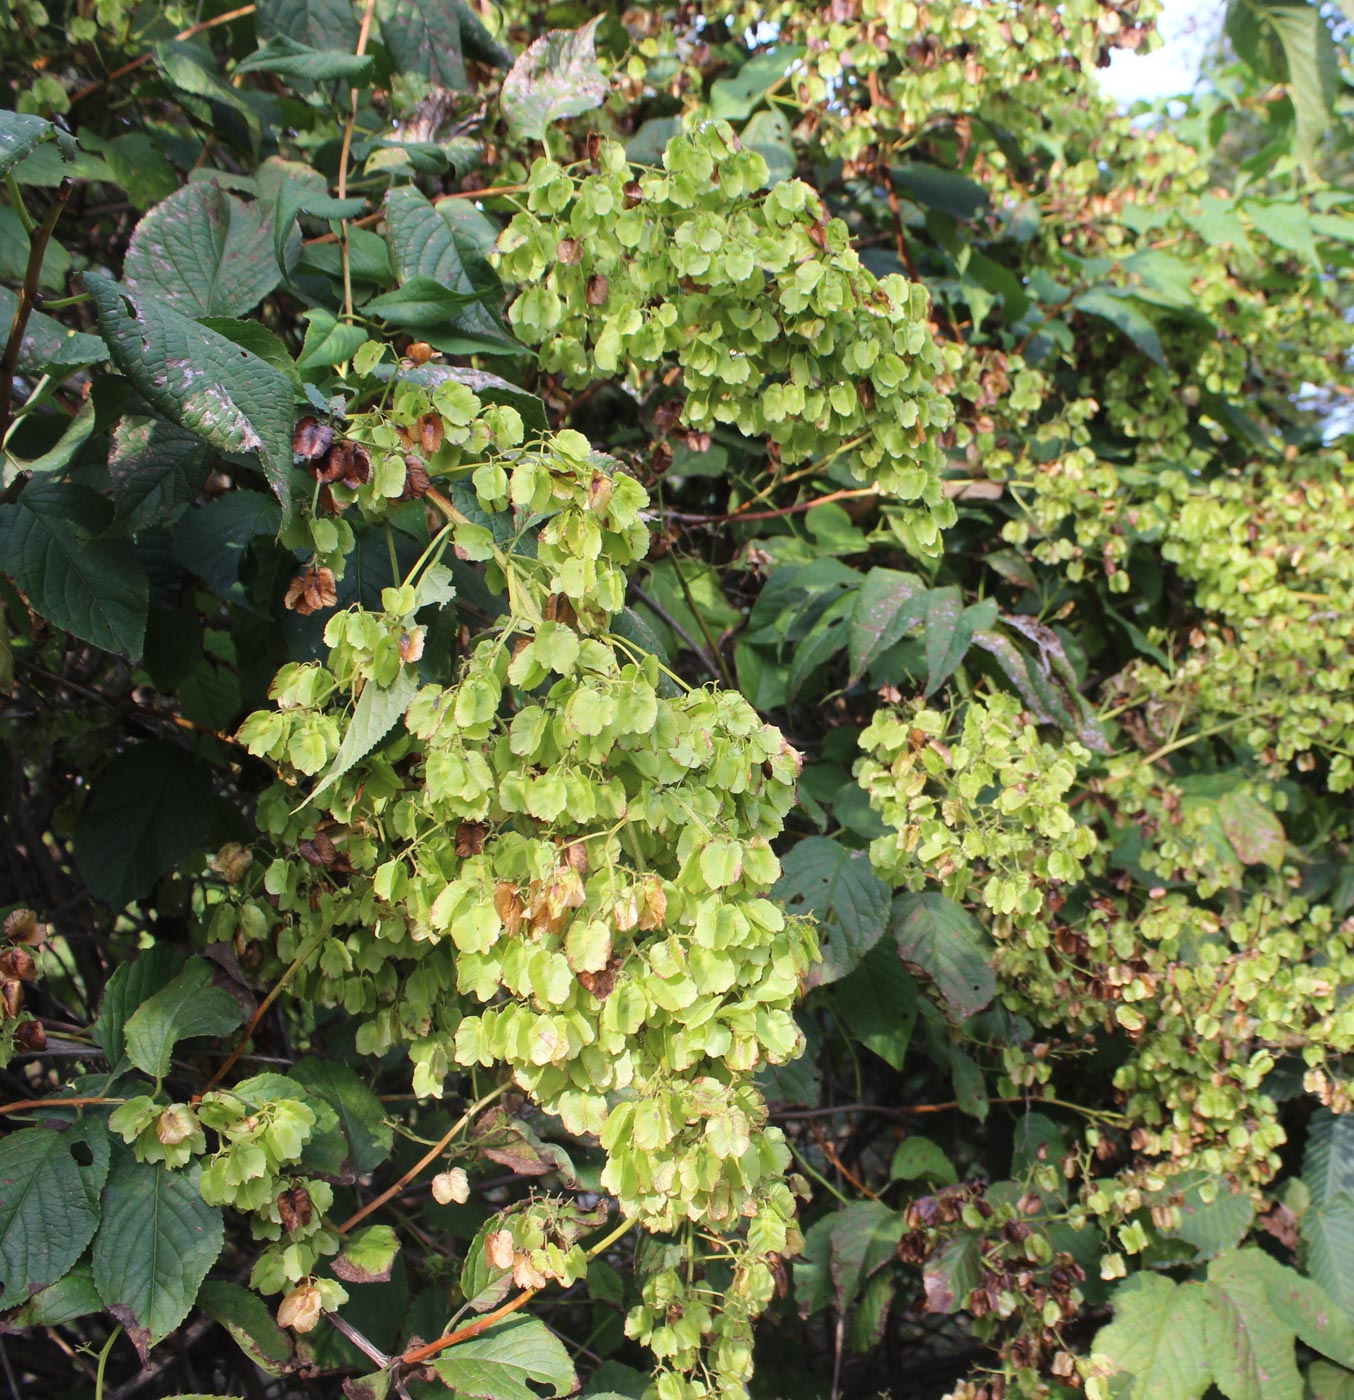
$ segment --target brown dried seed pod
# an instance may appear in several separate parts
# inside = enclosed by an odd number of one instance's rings
[[[302,615],[309,615],[321,609],[334,606],[337,600],[336,580],[331,570],[326,567],[310,568],[294,577],[289,584],[283,599],[285,607]]]
[[[277,1199],[277,1204],[280,1221],[284,1229],[291,1233],[306,1226],[312,1218],[313,1208],[311,1199],[305,1188],[299,1185],[282,1192]]]
[[[441,448],[444,438],[444,425],[441,416],[435,412],[429,411],[421,416],[417,423],[417,443],[425,455],[432,455]]]
[[[47,933],[46,926],[41,923],[33,909],[22,908],[15,910],[4,919],[3,930],[4,937],[12,942],[40,946],[44,941]]]
[[[300,419],[294,427],[292,443],[294,456],[311,461],[323,457],[329,452],[334,440],[334,430],[330,425],[320,423],[312,416],[307,416]]]
[[[586,291],[586,301],[589,306],[598,307],[604,305],[608,298],[609,292],[609,283],[607,278],[601,274],[593,274],[588,281]]]
[[[46,1048],[47,1036],[44,1025],[39,1021],[32,1019],[23,1022],[16,1027],[14,1033],[15,1048],[21,1053],[37,1053]]]
[[[409,453],[405,458],[406,476],[404,489],[401,499],[414,500],[422,498],[431,489],[432,481],[421,458]]]
[[[0,952],[0,977],[15,978],[24,982],[34,982],[37,978],[37,965],[34,957],[27,947],[17,944]]]

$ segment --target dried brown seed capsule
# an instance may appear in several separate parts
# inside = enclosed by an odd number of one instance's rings
[[[313,416],[306,416],[299,420],[295,426],[292,439],[293,451],[296,457],[311,460],[323,457],[329,452],[334,440],[334,431],[331,426],[319,423]]]

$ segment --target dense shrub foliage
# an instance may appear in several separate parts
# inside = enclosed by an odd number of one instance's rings
[[[1155,45],[1153,0],[870,0],[609,10],[456,0],[261,0],[246,6],[6,5],[0,213],[0,782],[5,798],[0,965],[0,1362],[14,1394],[416,1397],[893,1397],[1328,1400],[1354,1395],[1354,481],[1347,458],[1353,213],[1347,20],[1299,0],[1237,0],[1202,95],[1129,121],[1097,89],[1110,52]]]

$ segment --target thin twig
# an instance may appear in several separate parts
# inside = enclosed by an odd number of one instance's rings
[[[154,54],[152,50],[100,79],[95,80],[73,94],[70,99],[72,104],[80,101],[105,86],[137,70],[152,60]],[[199,34],[255,13],[256,5],[249,4],[193,25],[174,35],[174,41],[188,40]]]
[[[529,1288],[498,1308],[460,1329],[425,1345],[407,1351],[400,1359],[405,1365],[418,1365],[443,1350],[479,1335],[532,1300],[542,1290]],[[624,1221],[599,1242],[587,1251],[587,1257],[591,1260],[602,1254],[627,1233],[636,1222],[633,1217]]]
[[[242,1056],[247,1045],[265,1016],[282,992],[299,971],[311,954],[327,934],[328,930],[323,927],[308,939],[286,970],[261,1003],[228,1057],[211,1076],[202,1090],[193,1097],[194,1104],[214,1088]]]
[[[337,1227],[337,1234],[343,1235],[384,1204],[402,1192],[408,1184],[419,1176],[449,1145],[454,1137],[468,1125],[471,1120],[506,1091],[509,1085],[505,1083],[470,1106],[436,1144],[392,1185],[349,1217],[344,1223]]]
[[[350,110],[344,129],[339,159],[337,193],[339,200],[346,198],[348,164],[359,105],[359,89],[355,84],[350,86]],[[345,219],[340,225],[341,260],[344,290],[346,320],[352,324],[354,317],[348,233],[348,224]],[[375,0],[366,0],[354,54],[359,58],[365,55],[375,8]]]
[[[68,177],[62,180],[56,191],[53,202],[41,224],[30,233],[28,258],[24,277],[0,368],[0,441],[4,440],[10,424],[12,405],[13,381],[17,371],[24,336],[30,316],[36,302],[39,282],[46,250],[56,223],[73,188],[73,181]]]
[[[677,635],[680,640],[698,657],[713,679],[720,681],[721,677],[713,658],[704,645],[693,638],[687,629],[661,604],[637,584],[632,582],[628,589],[636,599],[651,611]]]
[[[382,1351],[359,1331],[334,1311],[325,1313],[327,1321],[359,1350],[379,1367],[383,1369],[389,1366],[393,1358]]]
[[[79,1107],[97,1105],[119,1105],[128,1101],[121,1097],[89,1096],[76,1096],[74,1097],[37,1099],[16,1101],[0,1106],[0,1115],[59,1107]]]

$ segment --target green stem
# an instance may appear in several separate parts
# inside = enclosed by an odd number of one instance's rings
[[[113,1346],[124,1330],[120,1323],[112,1330],[99,1355],[95,1383],[95,1400],[103,1400],[105,1371],[108,1358]]]

